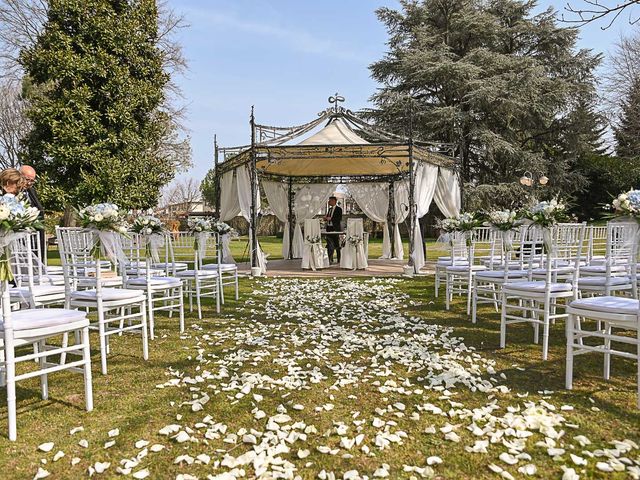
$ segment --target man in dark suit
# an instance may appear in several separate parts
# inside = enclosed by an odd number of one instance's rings
[[[40,212],[39,219],[44,222],[44,209],[34,188],[36,181],[36,172],[34,168],[28,165],[24,165],[19,169],[25,181],[26,185],[25,193],[31,206],[37,208]],[[39,231],[41,253],[43,261],[45,257],[45,249],[47,248],[44,229]]]
[[[337,199],[334,195],[329,198],[329,209],[324,218],[326,222],[326,232],[341,232],[342,210],[337,204]],[[339,234],[329,234],[327,237],[327,249],[330,263],[333,263],[334,251],[337,255],[337,261],[339,264],[341,257],[341,252]]]

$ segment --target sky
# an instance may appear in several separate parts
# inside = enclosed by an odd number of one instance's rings
[[[369,76],[368,66],[383,56],[386,50],[386,31],[375,15],[375,10],[381,6],[399,7],[396,0],[169,0],[169,6],[184,17],[188,26],[180,31],[176,37],[183,47],[189,66],[188,71],[176,80],[182,89],[187,110],[185,125],[189,132],[193,151],[193,168],[178,178],[191,177],[201,180],[213,164],[213,135],[217,135],[219,146],[245,145],[250,140],[249,117],[251,105],[255,107],[256,122],[263,124],[285,126],[307,123],[328,106],[327,98],[337,92],[346,98],[345,106],[353,110],[364,108],[377,85]],[[623,14],[610,29],[603,31],[604,21],[581,28],[579,46],[606,54],[614,50],[614,45],[621,35],[630,31],[627,14]],[[560,11],[567,2],[539,1],[538,11],[551,6]],[[573,5],[579,5],[582,0],[571,0]]]

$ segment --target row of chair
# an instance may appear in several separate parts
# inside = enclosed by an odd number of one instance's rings
[[[96,259],[96,233],[84,229],[59,227],[55,230],[62,266],[47,266],[40,253],[39,236],[26,234],[11,244],[11,269],[14,276],[13,285],[3,281],[0,356],[0,384],[7,387],[9,438],[14,441],[17,437],[15,394],[15,382],[36,376],[40,376],[43,399],[48,397],[48,374],[61,370],[77,371],[84,375],[85,403],[88,412],[93,409],[89,329],[97,330],[99,337],[102,374],[107,374],[107,360],[110,349],[110,339],[125,333],[139,333],[142,341],[142,357],[147,360],[149,352],[149,340],[155,337],[155,317],[160,312],[167,312],[170,318],[177,315],[180,332],[184,331],[184,294],[189,300],[190,311],[196,303],[198,315],[202,319],[202,298],[212,298],[218,312],[224,301],[224,287],[235,286],[235,297],[238,298],[238,272],[235,263],[223,263],[219,237],[215,234],[206,235],[206,247],[199,251],[193,248],[193,236],[168,234],[162,236],[162,245],[157,246],[159,257],[155,262],[146,255],[146,238],[133,233],[125,235],[110,234],[117,253],[108,259]],[[36,359],[38,369],[17,375],[16,364]],[[95,311],[95,317],[87,317],[89,311]],[[69,355],[80,358],[70,361]],[[27,349],[33,345],[32,353]]]
[[[567,355],[567,388],[571,388],[573,375],[573,362],[576,355],[596,351],[604,354],[604,376],[609,379],[611,355],[637,359],[638,365],[638,405],[640,409],[640,306],[638,302],[638,226],[636,222],[612,221],[605,227],[589,227],[585,224],[559,224],[547,229],[532,225],[523,226],[513,232],[498,232],[484,226],[471,232],[452,234],[447,257],[439,257],[436,268],[436,286],[445,281],[445,308],[449,309],[454,295],[466,295],[466,308],[472,322],[477,322],[478,304],[491,303],[501,315],[500,346],[505,348],[508,326],[520,323],[530,324],[533,328],[534,342],[538,343],[542,326],[542,355],[544,360],[548,359],[550,325],[561,320],[566,321]],[[637,353],[615,349],[612,342],[636,345]],[[628,336],[633,331],[636,338]],[[601,241],[604,232],[605,240]]]

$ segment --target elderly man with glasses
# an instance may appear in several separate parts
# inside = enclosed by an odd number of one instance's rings
[[[19,170],[25,181],[25,187],[24,191],[32,207],[38,208],[40,212],[40,220],[44,222],[44,210],[34,187],[37,180],[36,172],[34,168],[28,165],[23,165]],[[44,230],[40,230],[40,236],[41,252],[43,260],[45,257],[45,249],[47,248],[45,234]]]

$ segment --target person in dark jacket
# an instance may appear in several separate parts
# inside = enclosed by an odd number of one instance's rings
[[[342,212],[341,207],[337,205],[337,199],[334,195],[329,198],[329,209],[324,218],[326,222],[326,232],[341,232]],[[339,264],[341,257],[341,252],[339,234],[327,234],[327,249],[330,263],[333,263],[334,251],[337,255],[337,261]]]

